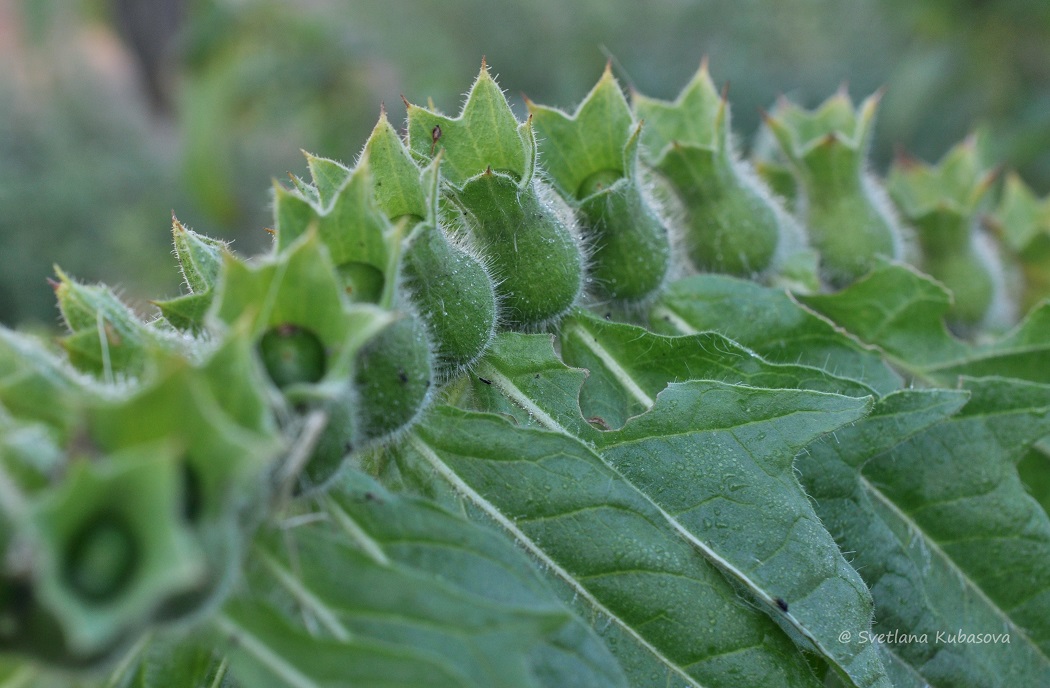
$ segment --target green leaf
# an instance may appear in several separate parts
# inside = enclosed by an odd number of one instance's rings
[[[561,592],[592,624],[623,665],[631,685],[710,686],[766,685],[819,686],[806,662],[770,616],[739,600],[737,589],[685,536],[674,520],[579,441],[562,432],[521,427],[497,416],[438,406],[398,449],[393,458],[404,481],[432,490],[435,474],[454,489],[480,517],[499,525],[519,545],[539,561]]]
[[[189,638],[178,632],[158,633],[143,641],[118,663],[110,675],[103,680],[90,681],[91,688],[236,688],[229,675],[227,662],[216,649],[214,634],[197,629]]]
[[[866,415],[872,401],[806,391],[749,389],[712,382],[695,382],[670,385],[650,412],[629,421],[622,430],[601,435],[600,454],[619,473],[673,517],[700,550],[772,610],[785,607],[786,626],[804,636],[826,660],[859,685],[886,684],[883,670],[872,645],[840,642],[842,630],[867,630],[873,606],[866,587],[844,558],[820,522],[792,472],[792,460],[812,439]]]
[[[818,514],[844,550],[854,552],[854,564],[870,587],[876,604],[876,633],[888,634],[885,649],[931,685],[1039,686],[1050,680],[1050,594],[1050,521],[1021,485],[1014,465],[1034,440],[1050,431],[1050,387],[1019,381],[990,379],[964,381],[964,393],[941,390],[898,392],[883,399],[869,418],[836,433],[836,440],[813,444],[799,464],[807,491],[816,499]],[[944,638],[960,633],[1009,634],[1010,642],[953,643]]]
[[[217,621],[217,628],[230,639],[229,659],[231,670],[241,684],[261,688],[335,688],[350,685],[363,685],[387,688],[415,685],[425,685],[437,688],[459,688],[461,678],[449,672],[438,659],[410,649],[386,646],[366,640],[348,641],[314,637],[271,608],[245,603],[231,606]]]
[[[885,262],[860,281],[836,294],[797,296],[799,301],[833,321],[860,341],[878,348],[897,369],[922,382],[952,386],[960,375],[983,376],[999,375],[1040,382],[1050,382],[1050,366],[1046,365],[1050,351],[1050,304],[1037,308],[1015,329],[997,341],[972,345],[955,338],[947,331],[943,319],[950,306],[950,294],[938,283],[906,266]]]
[[[1030,494],[1040,503],[1044,510],[1050,513],[1050,442],[1045,440],[1035,446],[1018,465],[1019,474]]]
[[[471,88],[459,117],[450,118],[412,104],[408,104],[408,147],[420,160],[430,160],[440,152],[443,160],[442,171],[449,183],[459,186],[487,169],[510,174],[524,189],[533,179],[535,161],[535,139],[530,122],[519,124],[504,95],[489,73],[487,65],[483,62],[478,77]]]
[[[629,417],[637,415],[651,407],[656,396],[668,383],[690,379],[717,380],[756,387],[804,389],[856,396],[872,395],[874,391],[863,383],[835,376],[822,369],[806,366],[768,363],[755,353],[714,332],[674,337],[654,334],[640,327],[607,321],[580,310],[563,323],[559,340],[562,357],[569,366],[586,369],[589,373],[580,396],[580,404],[585,418],[604,427],[620,429]]]
[[[864,415],[871,400],[797,390],[763,390],[707,380],[668,385],[648,412],[630,419],[621,431],[600,433],[581,421],[576,399],[583,372],[565,369],[554,356],[548,339],[507,334],[498,338],[492,352],[478,367],[478,378],[469,394],[459,390],[459,402],[521,418],[523,414],[539,425],[593,442],[601,459],[665,518],[670,526],[757,599],[779,613],[779,600],[789,601],[791,631],[806,637],[803,646],[819,645],[819,651],[862,685],[879,683],[882,671],[871,647],[838,643],[837,638],[845,626],[857,633],[868,628],[871,603],[864,586],[817,519],[806,496],[791,475],[791,458],[814,438]],[[650,373],[646,363],[663,359],[657,351],[648,361],[643,355],[637,379],[619,365],[611,378],[627,392],[646,394],[641,386],[656,385],[671,363]],[[506,477],[506,491],[523,480],[525,493],[543,495],[546,489],[531,485],[536,479]],[[656,346],[657,337],[634,330],[638,352]],[[518,505],[506,515],[519,522],[530,513]],[[843,615],[830,620],[826,609],[837,608]],[[512,499],[481,491],[486,500]],[[608,326],[625,340],[624,326]],[[776,510],[760,506],[768,500],[777,504]],[[545,499],[532,504],[543,514]],[[570,331],[581,321],[572,319],[565,328]],[[806,378],[817,372],[796,368]],[[844,387],[867,389],[844,380]],[[793,581],[805,589],[792,589],[786,581]],[[614,360],[603,347],[606,365]],[[686,379],[687,360],[679,369]],[[790,600],[800,600],[798,613]]]
[[[235,641],[231,656],[234,672],[245,685],[306,686],[347,685],[336,679],[368,686],[436,685],[521,688],[627,686],[615,660],[583,623],[569,612],[548,587],[528,560],[498,533],[475,525],[425,499],[393,495],[358,473],[348,473],[338,488],[319,503],[321,518],[285,528],[283,536],[273,533],[260,544],[246,594],[230,605],[218,625]]]
[[[709,331],[720,333],[745,346],[771,362],[812,366],[836,375],[862,381],[883,395],[900,387],[901,379],[883,361],[877,350],[854,339],[832,322],[799,304],[798,299],[780,290],[733,278],[713,275],[700,275],[674,282],[652,308],[650,318],[654,331],[671,334],[690,334]]]

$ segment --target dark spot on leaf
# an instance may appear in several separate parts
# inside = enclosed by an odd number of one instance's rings
[[[777,597],[775,601],[780,610],[784,612],[788,612],[788,604],[783,598]]]
[[[492,384],[491,380],[487,379],[483,377],[479,376],[478,379],[483,383],[487,385],[491,385]]]

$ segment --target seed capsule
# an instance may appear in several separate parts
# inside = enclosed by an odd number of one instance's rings
[[[405,252],[404,274],[414,302],[428,327],[439,371],[446,375],[472,363],[485,351],[494,333],[497,310],[495,293],[491,278],[479,261],[462,250],[451,245],[436,225],[423,225]]]
[[[635,303],[642,301],[654,295],[664,282],[669,269],[671,254],[667,228],[643,194],[636,180],[615,179],[607,172],[599,172],[586,180],[580,192],[589,191],[580,204],[581,213],[587,219],[585,235],[592,248],[589,273],[595,284],[598,295],[617,301]]]
[[[690,262],[698,270],[728,273],[747,277],[769,272],[781,256],[795,250],[791,233],[782,220],[782,211],[746,162],[738,159],[732,140],[729,107],[725,93],[717,91],[705,63],[672,103],[636,94],[634,104],[636,115],[646,122],[641,133],[647,159],[670,185],[681,203],[683,212],[683,237]]]
[[[866,170],[866,157],[879,98],[878,94],[870,97],[856,110],[848,95],[843,91],[830,98],[814,112],[807,112],[786,100],[781,101],[773,113],[766,118],[766,124],[796,174],[799,196],[796,207],[810,234],[810,242],[820,253],[820,265],[824,278],[834,286],[846,286],[864,275],[882,258],[898,259],[903,256],[904,245],[901,228],[878,182]]]
[[[535,183],[521,190],[513,178],[489,171],[465,183],[462,189],[455,192],[456,203],[462,208],[469,231],[486,257],[490,260],[493,276],[499,281],[496,289],[509,324],[519,328],[535,327],[562,316],[581,294],[584,271],[582,254],[564,218],[553,206],[542,202],[538,193],[550,193]]]
[[[359,351],[356,358],[355,384],[360,402],[358,411],[359,425],[362,440],[375,440],[387,437],[409,426],[416,418],[428,399],[432,381],[431,354],[425,328],[415,316],[405,315],[389,325]]]

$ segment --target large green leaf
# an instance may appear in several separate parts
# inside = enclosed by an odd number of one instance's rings
[[[953,337],[944,325],[944,317],[951,307],[951,295],[942,285],[909,267],[885,262],[856,283],[836,294],[797,297],[801,302],[832,320],[862,342],[878,347],[893,365],[910,376],[926,383],[954,385],[960,375],[983,376],[1000,375],[1041,382],[1050,382],[1050,305],[1037,306],[1019,326],[998,340],[986,343],[970,344]]]
[[[579,316],[566,323],[563,344],[575,337],[590,342],[576,345],[603,365],[592,370],[604,383],[590,394],[601,404],[603,395],[612,397],[611,408],[633,393],[631,403],[652,409],[629,420],[620,432],[600,432],[582,420],[577,400],[583,372],[569,369],[556,359],[548,339],[541,336],[507,335],[499,337],[468,390],[454,390],[449,397],[474,407],[505,414],[519,422],[583,438],[598,450],[595,458],[580,448],[577,467],[547,468],[557,479],[534,469],[531,476],[515,462],[550,464],[568,450],[537,452],[506,448],[507,460],[497,461],[500,450],[476,445],[473,438],[458,438],[448,427],[465,424],[465,419],[445,419],[439,432],[432,423],[421,434],[432,451],[417,450],[432,462],[440,460],[495,510],[525,532],[521,520],[533,518],[530,507],[545,521],[553,518],[582,519],[578,512],[596,508],[589,495],[572,496],[572,485],[594,484],[632,496],[631,506],[647,517],[653,508],[670,532],[686,539],[709,565],[718,569],[779,621],[808,649],[817,650],[859,685],[872,685],[884,680],[874,649],[835,640],[845,627],[857,633],[870,627],[871,601],[864,586],[817,519],[807,498],[791,474],[791,459],[813,439],[865,414],[869,400],[796,389],[796,382],[820,380],[822,372],[799,366],[776,366],[757,359],[756,367],[736,375],[724,363],[730,355],[757,357],[735,345],[723,355],[702,352],[695,337],[676,340]],[[707,380],[673,384],[656,396],[674,375],[671,353],[684,353],[679,370],[713,371],[736,382],[751,382],[757,374],[780,381],[790,389],[772,390]],[[570,551],[624,547],[619,541],[604,543],[591,534],[596,525],[581,526],[591,541],[574,545]],[[654,644],[666,656],[675,657],[681,642],[663,637]],[[551,557],[571,575],[576,562],[557,560],[557,551],[567,544],[551,541]],[[601,588],[589,591],[602,605],[624,604]],[[837,380],[838,386],[867,394],[867,388],[847,380]],[[443,452],[466,453],[475,460],[461,465]],[[487,444],[514,442],[495,439],[498,429],[489,426]],[[533,446],[539,439],[521,439],[520,447]],[[726,680],[714,671],[702,680]],[[552,482],[560,483],[559,493],[551,495]],[[594,477],[577,477],[574,473],[596,472]],[[482,457],[494,466],[478,467]],[[587,589],[590,573],[580,584]]]
[[[749,348],[770,361],[780,363],[796,363],[821,368],[835,375],[861,380],[882,394],[899,388],[901,380],[883,361],[877,350],[856,340],[829,320],[800,305],[795,298],[782,290],[764,287],[752,282],[719,275],[699,275],[674,282],[655,304],[650,315],[654,331],[672,334],[688,334],[711,331],[720,333]]]
[[[474,524],[423,499],[393,495],[359,473],[350,472],[340,486],[318,504],[318,510],[289,516],[282,528],[266,535],[258,544],[245,592],[226,608],[217,625],[233,642],[230,657],[233,673],[245,686],[496,686],[535,688],[627,686],[616,662],[594,634],[560,602],[526,558],[496,532]]]
[[[560,341],[562,358],[570,366],[586,369],[589,373],[580,396],[580,404],[585,418],[612,428],[620,428],[627,419],[648,409],[656,396],[668,383],[691,379],[722,380],[756,387],[806,389],[858,396],[872,395],[875,391],[861,382],[835,376],[822,369],[803,365],[773,364],[715,331],[677,337],[658,335],[639,327],[607,321],[582,311],[562,323]]]
[[[789,639],[758,606],[740,601],[736,587],[686,539],[667,515],[581,442],[562,432],[522,427],[495,415],[439,406],[396,452],[396,467],[402,479],[425,489],[438,477],[448,482],[479,515],[498,524],[539,562],[569,600],[588,618],[620,661],[632,685],[705,686],[767,685],[812,686],[820,685]]]
[[[921,676],[921,682],[903,685],[966,686],[1046,685],[1050,678],[1050,520],[1020,484],[1014,464],[1036,438],[1050,430],[1050,387],[1004,379],[965,380],[965,392],[938,390],[901,392],[884,397],[869,417],[836,433],[836,440],[814,443],[799,464],[804,485],[816,501],[818,514],[844,550],[854,552],[853,563],[871,588],[876,604],[876,633],[884,635],[883,654],[904,669],[904,675]],[[959,632],[987,635],[983,642],[951,642]]]

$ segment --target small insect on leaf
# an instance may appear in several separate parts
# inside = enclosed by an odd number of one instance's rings
[[[442,130],[440,125],[435,125],[432,130],[431,134],[432,140],[432,145],[430,153],[433,157],[435,150],[436,144],[440,139],[442,135]]]
[[[775,601],[779,609],[784,612],[788,612],[788,604],[783,598],[777,597]]]

